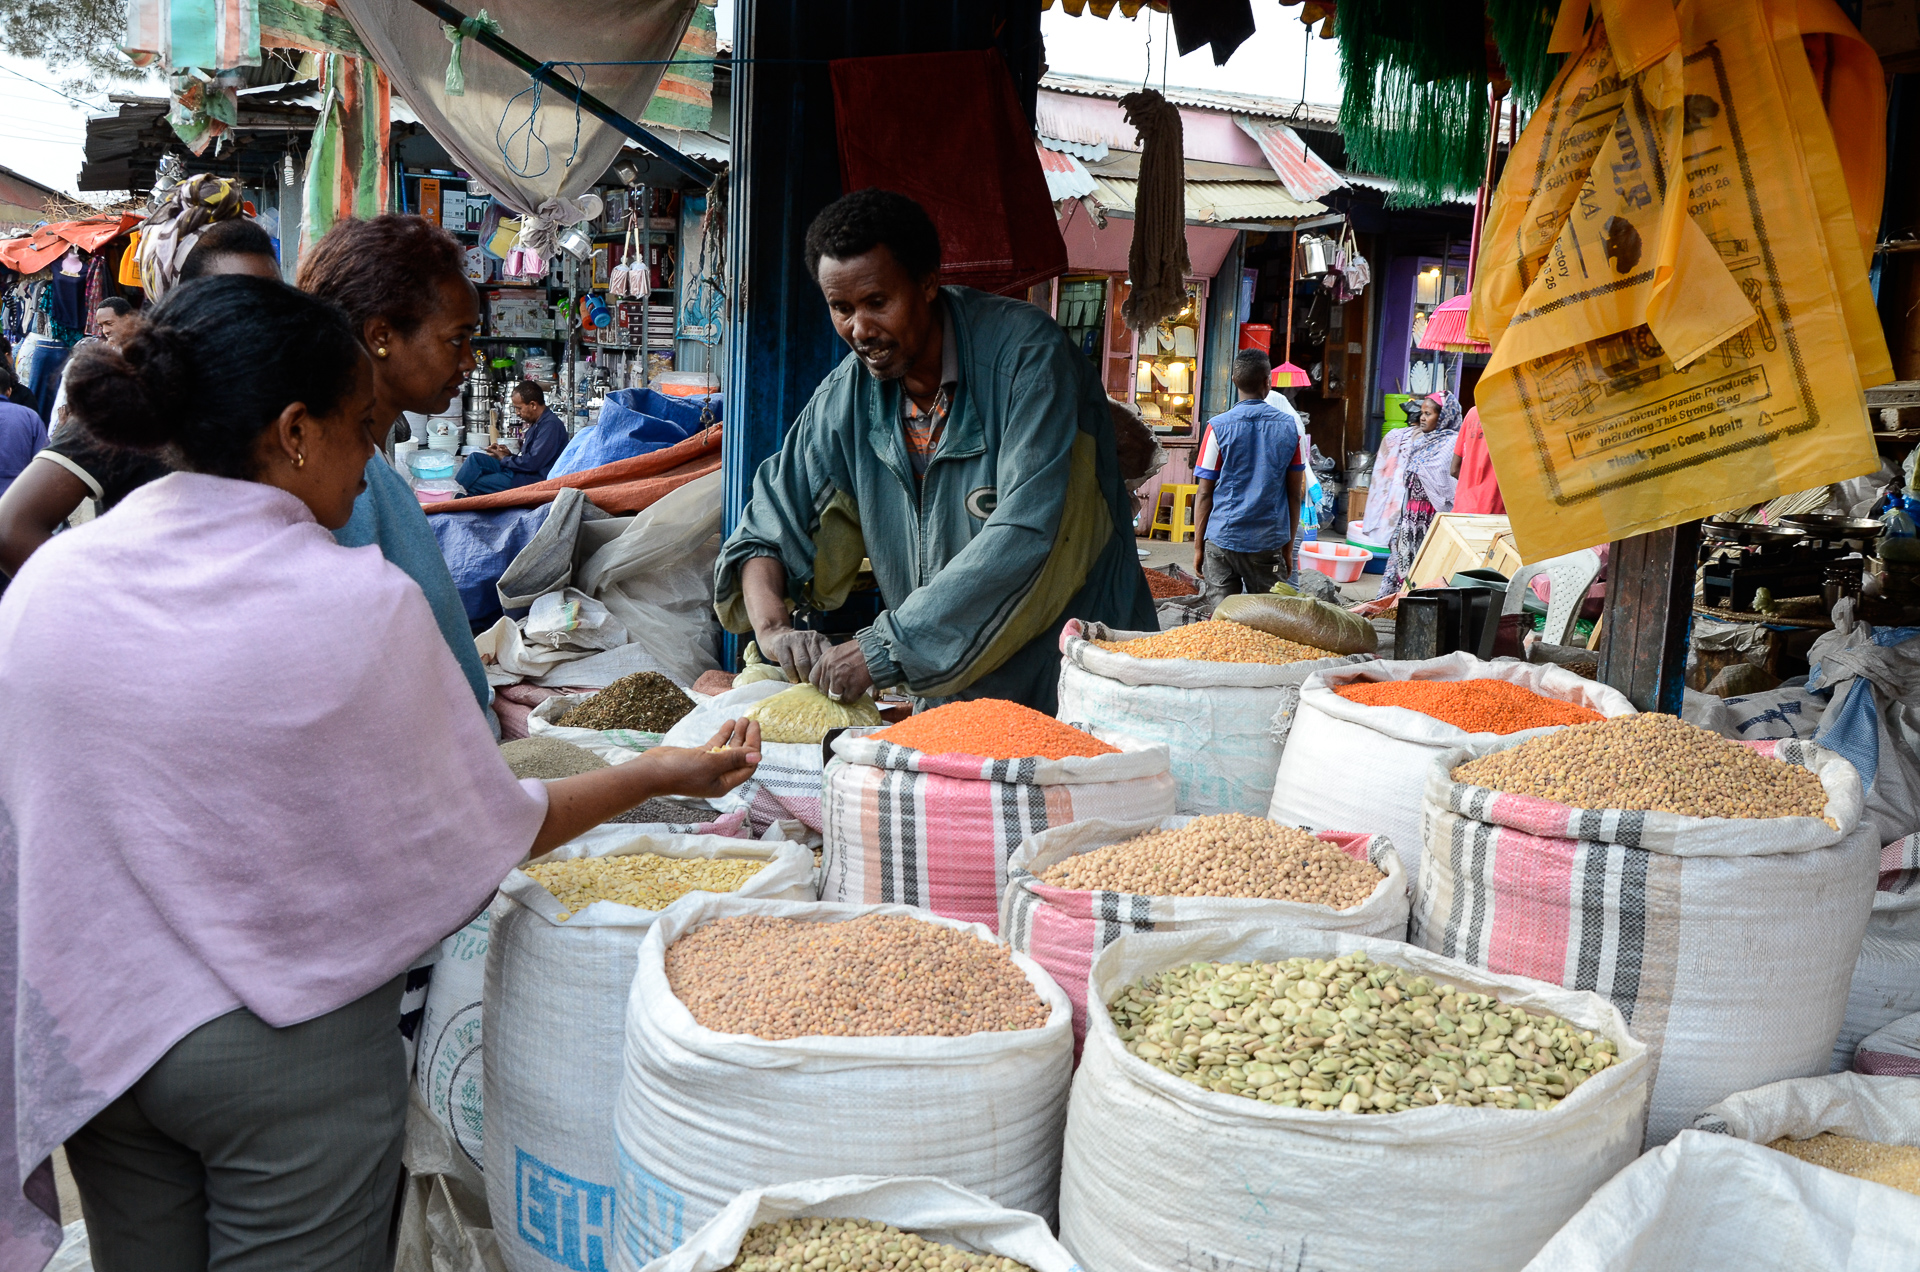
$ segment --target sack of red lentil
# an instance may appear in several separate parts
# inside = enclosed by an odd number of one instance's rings
[[[625,1072],[615,1124],[619,1161],[616,1267],[631,1272],[674,1250],[744,1190],[842,1174],[933,1175],[1049,1221],[1055,1213],[1061,1133],[1071,1066],[1071,1005],[1065,993],[1037,963],[998,944],[987,929],[903,906],[801,905],[712,896],[677,907],[658,921],[641,949],[626,1016]],[[918,1028],[952,1028],[952,1035],[871,1033],[906,1017]]]
[[[1073,887],[1069,882],[1048,883],[1046,876],[1068,860],[1108,846],[1190,826],[1196,818],[1176,817],[1120,824],[1101,820],[1077,822],[1039,834],[1022,844],[1009,862],[1009,880],[1002,897],[999,933],[1015,949],[1030,955],[1062,985],[1073,1003],[1076,1056],[1085,1039],[1087,979],[1094,955],[1128,931],[1165,932],[1259,922],[1404,940],[1408,914],[1408,883],[1396,850],[1385,836],[1324,830],[1312,836],[1354,862],[1372,865],[1378,882],[1327,880],[1326,885],[1360,893],[1339,908],[1327,903],[1240,895],[1170,895]],[[1182,861],[1193,861],[1194,849],[1187,841],[1167,841],[1161,851]],[[1302,833],[1259,819],[1259,824],[1284,837]],[[1250,871],[1268,863],[1256,857],[1245,862]],[[1262,881],[1271,886],[1283,872],[1275,870]],[[1155,870],[1143,862],[1133,872]]]
[[[1088,753],[1059,758],[986,758],[968,751],[932,752],[894,742],[895,730],[850,730],[836,738],[823,780],[822,900],[849,903],[903,903],[996,929],[1009,858],[1023,841],[1051,827],[1093,818],[1120,821],[1154,820],[1174,813],[1174,789],[1166,746],[1116,735],[1095,739],[1082,731],[1065,740]],[[1029,747],[1020,740],[1041,721],[1050,732],[1066,734],[1061,724],[1015,704],[984,701],[949,704],[903,723],[922,729],[939,713],[965,710],[967,727],[992,731],[999,712],[1009,720],[1001,736],[924,742],[928,744],[1012,752]]]
[[[653,854],[667,858],[766,863],[737,887],[740,894],[796,901],[811,899],[812,852],[797,844],[698,836],[633,835],[628,827],[604,826],[518,868],[503,882],[490,910],[484,998],[485,1038],[482,1061],[486,1129],[483,1150],[487,1196],[502,1255],[512,1272],[550,1272],[551,1267],[605,1268],[610,1257],[616,1174],[612,1127],[620,1084],[626,1007],[637,953],[649,930],[667,912],[578,896],[570,907],[526,870],[570,861]]]
[[[1529,976],[1607,995],[1652,1049],[1655,1071],[1646,1135],[1649,1147],[1669,1141],[1699,1110],[1738,1090],[1827,1071],[1871,907],[1879,850],[1853,767],[1831,751],[1794,740],[1736,743],[1667,716],[1648,714],[1572,732],[1442,752],[1429,772],[1421,882],[1415,893],[1409,938],[1416,944],[1497,972]],[[1753,808],[1770,816],[1729,817],[1585,806],[1490,787],[1529,784],[1528,772],[1599,793],[1726,791],[1697,807]],[[1519,746],[1533,746],[1509,771],[1490,774],[1483,767]],[[1453,769],[1477,758],[1487,785],[1455,778]]]
[[[1873,1075],[1920,1077],[1920,1011],[1892,1022],[1863,1039],[1854,1052],[1852,1071]]]
[[[1140,657],[1096,644],[1139,640],[1155,633],[1112,630],[1101,624],[1070,620],[1061,632],[1062,667],[1058,693],[1060,719],[1078,721],[1102,738],[1119,734],[1167,746],[1175,789],[1175,811],[1182,814],[1237,813],[1265,815],[1304,681],[1317,670],[1371,661],[1372,654],[1335,655],[1283,663],[1230,662],[1178,657]],[[1225,627],[1244,630],[1267,642],[1278,638],[1218,619],[1159,634],[1168,639]]]
[[[1731,1096],[1705,1111],[1670,1143],[1641,1157],[1600,1189],[1527,1266],[1529,1272],[1694,1272],[1706,1268],[1845,1269],[1849,1272],[1912,1272],[1920,1220],[1913,1146],[1920,1146],[1920,1082],[1842,1074],[1782,1081]],[[1905,1178],[1905,1188],[1856,1176],[1854,1170]]]
[[[1867,928],[1849,987],[1845,1020],[1834,1048],[1831,1069],[1835,1072],[1854,1067],[1854,1053],[1864,1038],[1899,1019],[1920,1011],[1920,832],[1886,845],[1881,852],[1880,872]]]
[[[851,1230],[870,1242],[896,1240],[901,1233],[962,1251],[1008,1259],[1033,1272],[1082,1272],[1072,1258],[1037,1216],[1004,1207],[979,1194],[933,1177],[851,1175],[757,1188],[742,1193],[676,1249],[646,1265],[644,1272],[725,1272],[747,1251],[782,1248],[798,1251],[815,1242]],[[982,1262],[970,1265],[984,1272],[1003,1272],[999,1265]],[[950,1268],[952,1263],[925,1263],[911,1266]],[[890,1235],[876,1225],[888,1225],[897,1232]],[[863,1268],[869,1264],[827,1265]],[[790,1266],[807,1266],[803,1258]]]
[[[1261,925],[1125,935],[1096,955],[1089,983],[1094,1007],[1069,1106],[1061,1180],[1060,1239],[1084,1266],[1104,1272],[1165,1272],[1169,1269],[1515,1269],[1525,1262],[1591,1194],[1638,1153],[1649,1071],[1646,1054],[1616,1010],[1597,996],[1476,969],[1401,943],[1345,933]],[[1555,1017],[1614,1045],[1618,1061],[1598,1068],[1549,1109],[1464,1107],[1448,1102],[1391,1112],[1313,1111],[1198,1085],[1138,1056],[1105,1006],[1146,978],[1199,963],[1339,959],[1356,954],[1443,986],[1497,996],[1502,1006]],[[1201,997],[1224,1029],[1244,990]],[[1309,1028],[1336,1051],[1363,1042],[1318,1022]],[[1494,1027],[1461,1009],[1456,1026]],[[1377,1042],[1369,1054],[1421,1059],[1422,1051],[1389,1053]]]
[[[1372,705],[1343,696],[1340,690],[1386,684],[1390,693],[1394,683],[1487,681],[1504,683],[1551,701],[1471,704],[1471,709],[1499,728],[1526,723],[1534,715],[1605,717],[1633,714],[1633,704],[1620,692],[1557,666],[1485,661],[1459,651],[1433,660],[1376,662],[1322,671],[1302,686],[1288,749],[1281,759],[1267,816],[1283,823],[1308,827],[1373,830],[1386,834],[1400,851],[1417,896],[1420,876],[1421,812],[1428,771],[1435,756],[1447,748],[1492,743],[1503,733],[1466,727],[1406,705]],[[1508,736],[1531,736],[1552,724],[1524,729]]]

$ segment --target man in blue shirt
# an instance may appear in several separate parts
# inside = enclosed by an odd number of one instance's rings
[[[528,379],[516,386],[511,395],[512,409],[526,425],[518,455],[500,443],[469,455],[456,476],[456,481],[470,495],[490,494],[543,481],[568,442],[566,427],[546,406],[543,389]]]
[[[1233,362],[1231,378],[1240,399],[1233,408],[1209,421],[1193,470],[1199,487],[1195,509],[1195,571],[1202,576],[1207,603],[1217,606],[1224,597],[1245,591],[1263,594],[1290,574],[1288,549],[1293,536],[1293,512],[1303,504],[1306,472],[1298,457],[1299,439],[1296,422],[1266,402],[1272,365],[1265,351],[1242,350]]]

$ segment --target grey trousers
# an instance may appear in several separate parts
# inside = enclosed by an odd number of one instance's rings
[[[1290,543],[1272,551],[1253,553],[1232,552],[1208,540],[1204,546],[1202,577],[1204,598],[1210,607],[1216,607],[1225,597],[1243,592],[1268,593],[1276,583],[1290,576]]]
[[[220,1017],[191,1032],[124,1093],[66,1142],[66,1152],[80,1194],[95,1272],[382,1272],[398,1186],[407,1091],[402,1039],[395,1025],[404,976],[316,1020],[276,1030],[243,1008]]]

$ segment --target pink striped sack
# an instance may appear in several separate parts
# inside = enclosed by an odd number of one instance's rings
[[[1182,827],[1193,818],[1180,816],[1121,824],[1104,820],[1079,821],[1042,833],[1022,844],[1008,863],[1009,878],[1000,903],[999,934],[1013,949],[1029,955],[1055,978],[1073,1001],[1076,1060],[1087,1030],[1087,981],[1093,957],[1128,931],[1177,931],[1238,924],[1257,924],[1337,931],[1403,942],[1408,918],[1408,882],[1397,851],[1385,835],[1323,830],[1315,835],[1358,860],[1367,860],[1386,875],[1364,902],[1339,912],[1322,905],[1265,899],[1149,896],[1103,891],[1079,891],[1042,883],[1038,876],[1067,858],[1157,830]]]
[[[1152,821],[1174,814],[1174,787],[1167,746],[1110,735],[1103,740],[1122,749],[1119,754],[1061,759],[990,760],[959,754],[931,755],[870,737],[876,730],[850,730],[835,740],[823,783],[823,900],[864,904],[897,903],[924,907],[942,916],[997,927],[1010,856],[1024,841],[1056,826],[1095,818],[1118,822]]]
[[[1695,819],[1657,812],[1581,809],[1453,781],[1455,765],[1521,742],[1443,751],[1429,772],[1423,815],[1424,854],[1410,925],[1411,942],[1495,972],[1527,976],[1607,996],[1652,1050],[1654,1072],[1645,1143],[1665,1144],[1702,1110],[1735,1092],[1788,1078],[1823,1075],[1844,1017],[1849,984],[1869,917],[1880,851],[1872,821],[1862,821],[1862,787],[1853,766],[1830,750],[1790,739],[1742,743],[1761,753],[1815,771],[1827,792],[1825,818]]]
[[[1856,1072],[1873,1075],[1920,1077],[1920,1011],[1893,1022],[1865,1038],[1854,1052],[1852,1068]]]

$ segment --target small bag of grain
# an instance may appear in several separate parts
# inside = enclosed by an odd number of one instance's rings
[[[931,1174],[987,1196],[999,1205],[1050,1219],[1055,1209],[1061,1132],[1071,1063],[1071,1008],[1064,993],[1039,965],[995,942],[988,930],[901,906],[805,905],[708,896],[663,914],[641,949],[626,1016],[625,1074],[613,1129],[621,1160],[617,1248],[630,1268],[670,1252],[745,1189],[851,1173],[878,1175]]]
[[[1065,988],[1074,1004],[1076,1053],[1086,1034],[1086,980],[1094,956],[1126,931],[1181,931],[1204,927],[1264,922],[1404,940],[1409,887],[1397,853],[1385,836],[1325,831],[1315,834],[1246,815],[1223,814],[1125,823],[1080,820],[1026,840],[1012,857],[1001,906],[999,933],[1014,949],[1030,954]]]
[[[1795,741],[1735,742],[1666,715],[1647,712],[1439,754],[1432,763],[1424,811],[1425,852],[1410,925],[1412,942],[1476,965],[1603,993],[1627,1016],[1656,1059],[1646,1142],[1664,1144],[1704,1107],[1738,1090],[1827,1071],[1871,907],[1879,851],[1853,766],[1826,749]]]
[[[1315,670],[1371,660],[1371,654],[1337,655],[1299,645],[1232,621],[1208,620],[1156,634],[1114,631],[1102,625],[1070,620],[1061,635],[1060,718],[1079,722],[1099,736],[1117,734],[1166,745],[1176,789],[1175,810],[1182,814],[1236,813],[1266,815],[1302,684]]]
[[[1645,1155],[1604,1185],[1527,1266],[1530,1272],[1693,1272],[1705,1268],[1846,1269],[1850,1272],[1910,1272],[1916,1261],[1916,1234],[1920,1234],[1920,1084],[1911,1079],[1843,1074],[1782,1081],[1737,1094],[1704,1111],[1670,1143]]]
[[[1418,893],[1421,813],[1429,766],[1440,751],[1635,712],[1622,693],[1558,667],[1484,661],[1461,651],[1431,660],[1383,661],[1320,670],[1302,685],[1287,750],[1280,759],[1267,816],[1293,826],[1375,829],[1392,839]]]
[[[1161,818],[1175,811],[1167,748],[1115,735],[1104,740],[1018,704],[989,698],[947,703],[886,729],[850,731],[837,737],[824,779],[822,900],[918,905],[944,916],[997,927],[1009,856],[1027,839],[1054,826],[1094,818],[1125,822]]]

